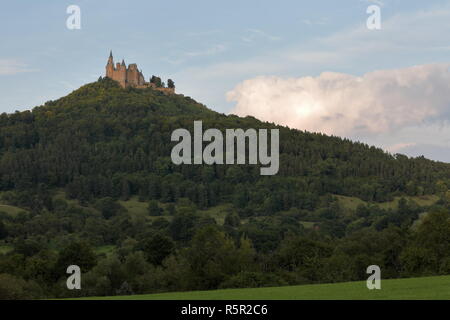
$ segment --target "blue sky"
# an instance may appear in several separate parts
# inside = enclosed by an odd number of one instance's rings
[[[153,74],[174,79],[178,92],[188,95],[220,112],[253,113],[259,117],[258,105],[250,98],[249,91],[261,87],[261,77],[274,77],[282,82],[292,78],[298,80],[302,87],[306,77],[314,77],[320,84],[323,79],[317,79],[324,71],[359,77],[378,70],[400,70],[394,74],[402,74],[405,68],[418,65],[445,64],[450,62],[450,1],[358,0],[335,1],[329,0],[304,1],[294,0],[268,1],[264,0],[216,1],[207,0],[137,1],[96,0],[84,1],[18,1],[3,3],[0,12],[0,32],[2,43],[0,54],[0,112],[9,112],[28,109],[65,95],[102,75],[111,48],[116,59],[124,58],[127,63],[137,63],[147,79]],[[393,152],[399,151],[412,155],[424,154],[435,159],[450,161],[447,119],[450,113],[441,106],[447,103],[446,97],[436,102],[440,107],[426,114],[422,105],[412,106],[418,110],[411,113],[417,116],[399,123],[392,121],[382,130],[359,130],[355,125],[356,118],[342,124],[352,126],[347,130],[324,130],[312,117],[306,129],[342,135],[380,146]],[[367,7],[374,3],[381,7],[382,29],[375,31],[366,29]],[[81,8],[81,30],[67,30],[66,25],[66,8],[73,3]],[[266,121],[278,108],[274,101],[261,116]],[[440,83],[445,77],[433,76],[438,79],[431,90],[447,90]],[[291,91],[286,93],[293,108],[297,108],[296,96]],[[389,118],[390,114],[385,109],[376,114],[376,121],[383,117]],[[272,100],[273,94],[266,91],[260,95]],[[395,98],[399,104],[408,102]],[[322,104],[328,108],[330,100]],[[279,116],[276,121],[285,124]],[[372,84],[369,74],[368,87]],[[321,101],[327,97],[317,96]],[[329,126],[335,128],[340,122]],[[334,110],[340,106],[329,107]]]

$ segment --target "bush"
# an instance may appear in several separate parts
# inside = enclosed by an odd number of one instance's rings
[[[15,277],[9,274],[0,274],[0,300],[20,300],[35,299],[43,296],[42,295],[41,288],[34,282],[30,281],[28,282],[20,278]]]

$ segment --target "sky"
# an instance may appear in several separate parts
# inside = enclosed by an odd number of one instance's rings
[[[298,129],[341,136],[380,147],[390,152],[418,156],[422,155],[435,160],[450,162],[450,0],[342,0],[319,0],[311,1],[289,0],[272,1],[260,0],[123,1],[113,0],[32,1],[18,0],[3,3],[0,12],[0,113],[26,110],[63,96],[103,75],[110,49],[117,60],[138,64],[148,81],[152,74],[175,80],[177,92],[191,97],[219,112],[246,115]],[[380,30],[367,29],[367,8],[373,4],[381,8]],[[69,5],[78,5],[81,11],[81,29],[67,29],[66,22],[70,15],[66,12]]]

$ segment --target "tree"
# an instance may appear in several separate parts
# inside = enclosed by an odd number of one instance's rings
[[[124,208],[112,198],[108,197],[100,199],[95,202],[95,208],[99,210],[104,218],[106,219],[110,219],[110,218],[115,216],[126,209]]]
[[[36,254],[41,250],[43,249],[43,245],[38,241],[34,239],[20,239],[15,245],[14,251],[18,253],[22,254],[27,257],[30,257]]]
[[[9,274],[3,274],[0,274],[0,300],[19,300],[34,299],[38,298],[42,295],[42,291],[36,283],[29,281],[28,282],[21,278],[16,277]]]
[[[418,227],[416,232],[414,241],[402,254],[402,261],[404,265],[404,269],[407,275],[418,275],[430,273],[438,273],[441,268],[447,269],[444,265],[450,256],[450,216],[447,210],[443,209],[435,209],[426,216]]]
[[[171,223],[169,227],[170,234],[173,239],[177,241],[186,242],[190,241],[193,236],[195,231],[195,226],[199,218],[192,212],[186,211],[180,209],[180,212],[173,218]]]
[[[5,239],[8,235],[8,232],[4,223],[2,222],[4,221],[0,221],[0,240],[1,240]]]
[[[228,226],[234,228],[238,227],[240,224],[240,218],[238,214],[234,212],[229,212],[231,213],[228,213],[224,220],[224,226]]]
[[[162,214],[162,210],[159,206],[157,201],[155,200],[150,200],[148,206],[148,214],[151,216],[161,216]]]
[[[189,263],[190,269],[190,274],[192,285],[197,289],[212,289],[217,288],[222,281],[228,276],[238,272],[240,267],[237,263],[238,259],[237,251],[234,244],[233,240],[213,226],[208,226],[199,230],[192,239],[191,246],[186,253],[186,257]]]
[[[170,88],[175,88],[175,84],[173,80],[172,79],[168,79],[167,84],[169,89]]]
[[[148,262],[152,263],[154,265],[161,265],[164,259],[172,253],[174,249],[174,244],[172,240],[168,237],[160,234],[156,234],[151,237],[143,240],[139,245],[139,247],[144,253]]]
[[[323,243],[309,239],[304,237],[288,236],[281,244],[277,253],[279,265],[288,270],[300,272],[302,275],[310,280],[317,280],[318,275],[318,271],[323,263],[325,258],[331,256],[331,247]]]
[[[161,78],[153,75],[150,80],[150,83],[156,84],[155,85],[157,88],[162,87],[162,82]]]
[[[71,265],[75,265],[79,266],[82,272],[86,272],[92,269],[96,265],[97,261],[96,255],[92,248],[87,242],[80,241],[70,243],[67,247],[62,249],[59,253],[58,259],[56,263],[56,269],[55,271],[58,278],[66,274],[67,267]]]
[[[122,182],[121,199],[125,201],[129,200],[130,196],[130,185],[129,183],[125,178]]]
[[[174,216],[176,213],[176,208],[174,204],[173,203],[169,203],[166,207],[167,213],[169,216]]]

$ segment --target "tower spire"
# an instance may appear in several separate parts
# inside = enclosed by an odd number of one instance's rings
[[[108,60],[108,65],[111,65],[109,64],[113,65],[114,63],[113,58],[112,51],[111,49],[110,54]]]

